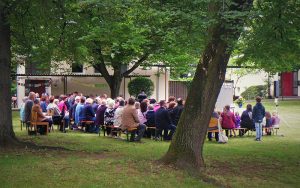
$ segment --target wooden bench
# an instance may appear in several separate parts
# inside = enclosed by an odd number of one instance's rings
[[[121,128],[119,126],[109,125],[102,125],[102,127],[104,135],[105,137],[106,131],[107,128],[111,128],[111,133],[117,133],[117,135],[121,136],[121,132],[122,132]],[[102,131],[99,131],[99,135],[100,137],[100,132]]]
[[[210,119],[210,120],[209,124],[208,129],[211,128],[217,128],[215,129],[209,130],[206,132],[209,132],[214,133],[219,132],[218,125],[218,119],[213,117]]]
[[[81,129],[85,131],[86,133],[87,131],[87,124],[88,126],[94,124],[94,121],[85,120],[81,120],[83,121],[80,121]],[[86,128],[84,129],[83,127],[84,127]],[[86,125],[84,126],[82,125]]]
[[[241,134],[242,136],[241,131],[245,132],[247,129],[248,128],[244,128],[238,127],[239,128],[234,128],[233,131],[238,131],[240,136]],[[249,132],[248,133],[249,135]]]
[[[147,126],[146,128],[147,132],[149,130],[154,130],[155,131],[154,140],[157,136],[157,133],[158,129],[154,126],[149,127]],[[162,136],[161,139],[162,141]],[[151,134],[151,136],[152,136],[152,135]]]
[[[264,130],[267,132],[269,132],[270,130],[271,134],[275,135],[276,134],[277,136],[279,128],[280,127],[263,127],[263,131]]]
[[[46,128],[46,135],[48,134],[49,128],[49,123],[47,122],[38,122],[37,119],[37,112],[32,112],[31,117],[30,126],[31,132],[33,127],[35,132],[37,135],[37,126],[45,126]]]
[[[129,141],[133,141],[134,137],[135,139],[135,134],[137,130],[137,128],[127,128],[126,131],[126,135],[127,141]],[[129,133],[131,133],[131,137],[130,140],[129,139],[129,135],[128,137]]]

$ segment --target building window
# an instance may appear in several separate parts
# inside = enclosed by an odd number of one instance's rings
[[[73,63],[72,66],[72,73],[83,73],[83,66],[84,65],[80,64]]]

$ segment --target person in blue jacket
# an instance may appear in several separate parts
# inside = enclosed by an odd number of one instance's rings
[[[261,141],[262,139],[262,123],[263,119],[265,116],[265,109],[261,102],[261,97],[257,96],[259,97],[256,97],[256,102],[257,102],[253,109],[252,116],[253,120],[255,124],[256,134],[256,141]]]

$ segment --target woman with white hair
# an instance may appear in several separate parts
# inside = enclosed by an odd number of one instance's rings
[[[88,121],[95,121],[96,117],[95,119],[95,113],[92,107],[93,101],[93,99],[92,98],[88,98],[87,100],[86,98],[86,104],[85,104],[83,109],[85,118],[84,119]]]
[[[109,98],[107,100],[107,108],[104,114],[104,124],[106,127],[107,136],[108,135],[112,134],[111,133],[111,128],[106,126],[110,126],[114,125],[114,117],[115,111],[116,109],[114,108],[115,102],[113,99]]]
[[[107,105],[106,100],[107,99],[101,99],[101,103],[100,103],[96,113],[96,120],[95,122],[96,128],[99,132],[100,130],[100,126],[103,126],[104,124],[104,115],[107,108],[106,103]]]
[[[50,102],[46,109],[47,109],[48,114],[50,112],[48,111],[53,111],[53,114],[51,115],[56,116],[60,116],[60,112],[61,113],[58,107],[59,100],[54,98],[53,95],[51,98],[50,96],[49,102]]]

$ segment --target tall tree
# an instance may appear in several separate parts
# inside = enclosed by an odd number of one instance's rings
[[[11,70],[11,44],[10,37],[11,33],[9,21],[9,17],[11,9],[12,4],[7,1],[1,1],[0,4],[0,62],[0,91],[1,89],[0,96],[0,105],[2,106],[0,110],[0,147],[4,147],[17,142],[17,140],[13,131],[12,127],[11,104],[11,95],[10,91],[11,85],[11,80],[10,76]]]
[[[0,118],[0,147],[7,147],[20,144],[20,143],[15,136],[12,125],[11,96],[10,92],[11,84],[11,68],[13,64],[12,61],[12,56],[18,57],[20,55],[24,55],[32,59],[33,62],[39,62],[34,65],[46,65],[40,61],[50,62],[53,52],[53,40],[54,40],[51,34],[55,36],[53,33],[58,29],[46,30],[47,23],[50,25],[49,16],[56,16],[57,11],[59,12],[60,7],[56,5],[59,2],[55,1],[49,3],[46,1],[41,1],[37,0],[29,1],[4,0],[0,2],[0,81],[0,103],[2,107],[0,110],[1,115]],[[13,50],[13,55],[11,51],[11,50]]]
[[[133,0],[123,1],[119,0],[115,1],[106,0],[102,1],[95,1],[87,0],[75,3],[74,7],[78,15],[74,20],[78,24],[84,29],[79,32],[81,36],[79,37],[80,45],[77,47],[86,55],[85,63],[88,62],[97,70],[102,74],[109,86],[111,91],[111,97],[116,97],[119,93],[120,85],[123,77],[130,75],[136,68],[142,65],[148,65],[154,62],[174,63],[175,60],[183,62],[193,58],[186,54],[188,47],[183,45],[189,43],[186,41],[175,41],[183,37],[178,37],[180,34],[185,35],[185,39],[192,38],[187,36],[188,32],[181,28],[176,19],[183,15],[172,10],[168,10],[168,3],[162,3],[163,1],[150,1]],[[180,18],[181,22],[184,19]]]
[[[207,42],[198,65],[196,71],[186,102],[186,107],[179,121],[176,132],[168,151],[162,160],[167,163],[175,163],[177,166],[191,170],[198,170],[204,167],[203,152],[203,146],[208,125],[216,101],[220,90],[225,78],[226,68],[235,43],[238,39],[248,16],[249,10],[252,6],[252,0],[234,0],[230,2],[226,1],[225,5],[216,1],[210,1],[208,8],[208,12],[210,12],[213,21],[208,31],[209,35]]]

